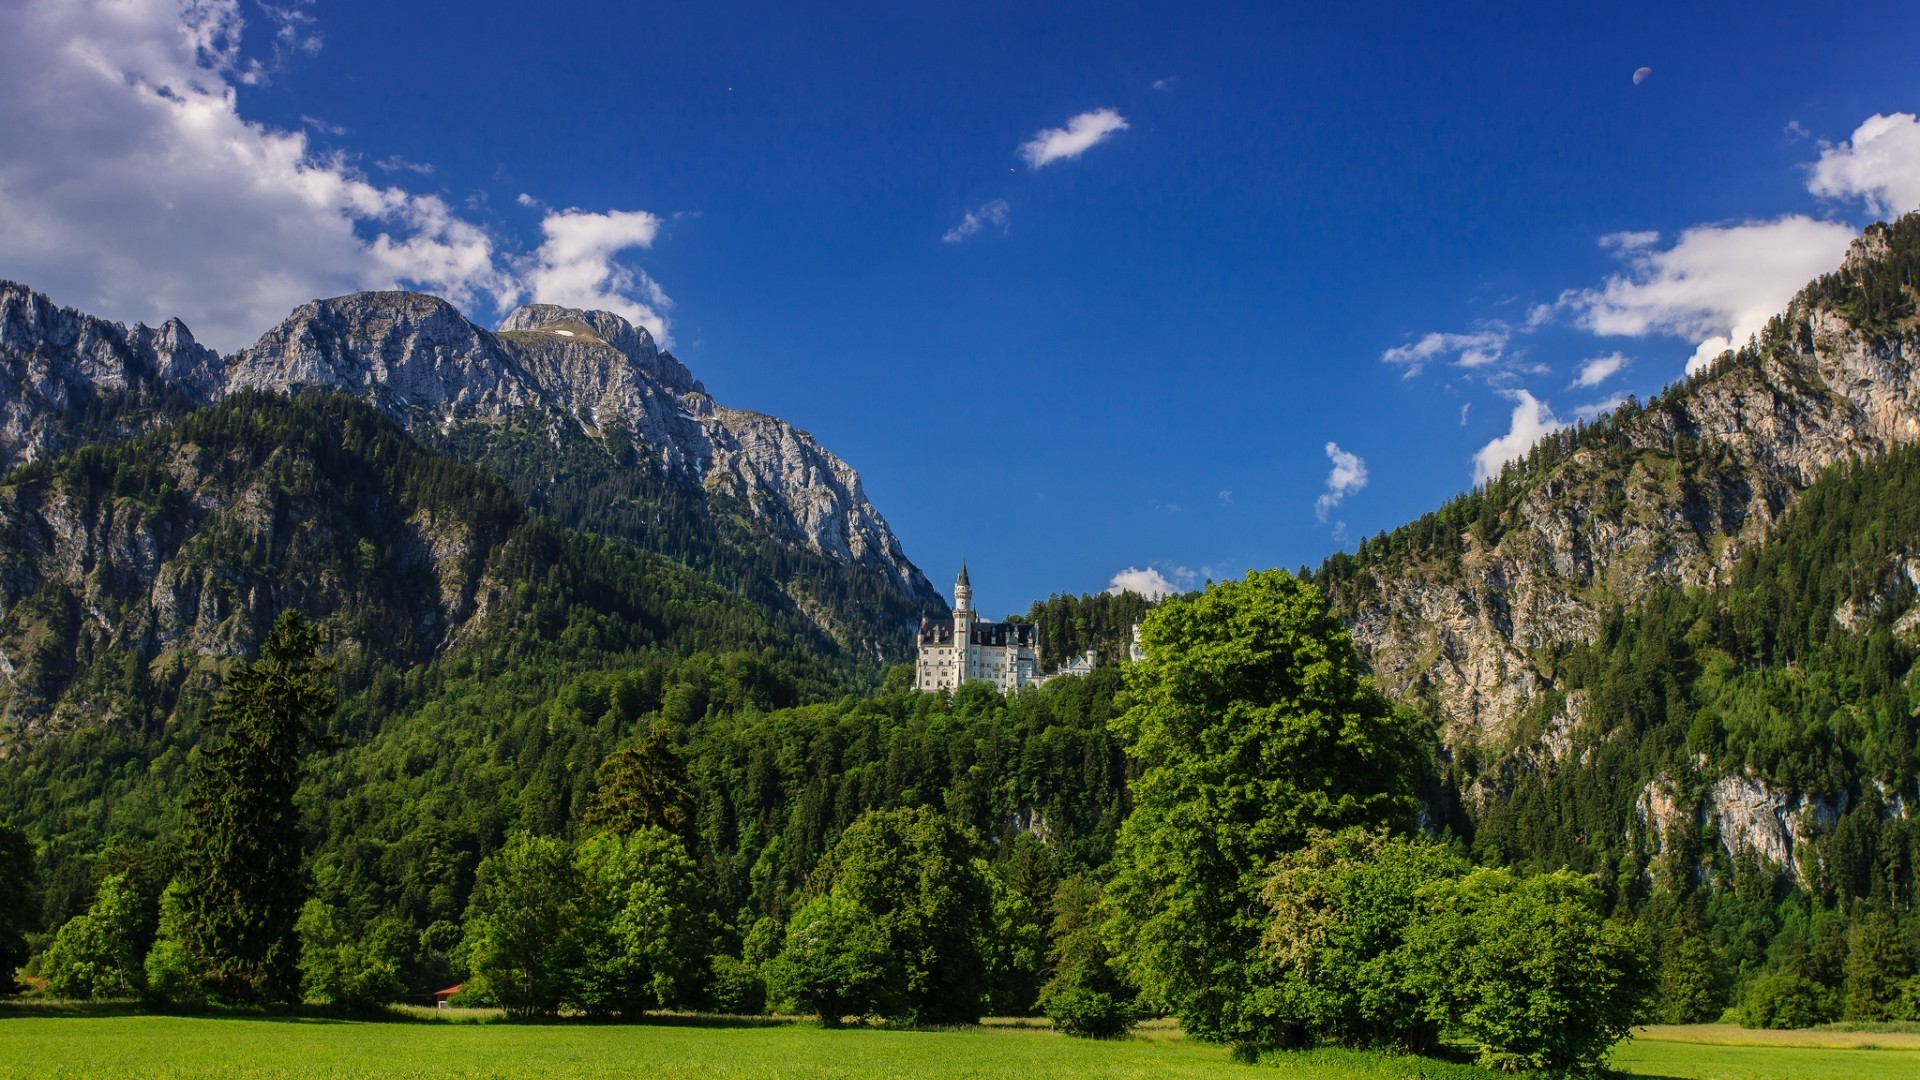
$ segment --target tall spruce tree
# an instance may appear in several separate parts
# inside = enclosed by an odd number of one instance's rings
[[[189,830],[182,881],[181,944],[198,963],[212,996],[238,1002],[274,1002],[296,996],[299,985],[296,927],[305,894],[299,821],[294,798],[302,776],[302,755],[337,705],[328,665],[319,658],[320,636],[314,627],[290,610],[276,621],[257,659],[229,676],[211,710],[211,723],[225,737],[199,757],[186,798]]]

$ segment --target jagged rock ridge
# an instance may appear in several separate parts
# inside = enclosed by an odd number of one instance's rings
[[[530,304],[511,313],[497,334],[475,326],[440,298],[405,292],[363,293],[305,304],[248,348],[226,359],[199,345],[176,319],[157,329],[119,326],[60,308],[23,286],[0,282],[0,471],[105,435],[113,438],[167,410],[214,403],[240,390],[335,390],[366,399],[420,437],[514,429],[571,430],[708,499],[744,508],[758,529],[871,581],[885,611],[858,613],[855,627],[834,625],[836,612],[795,586],[790,601],[829,634],[875,655],[898,651],[885,629],[910,613],[944,606],[863,491],[857,472],[806,433],[775,417],[721,406],[676,358],[657,347],[647,332],[610,313]],[[70,420],[91,402],[107,402],[134,417],[109,433]]]

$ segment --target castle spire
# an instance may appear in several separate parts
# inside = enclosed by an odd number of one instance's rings
[[[963,564],[955,583],[954,592],[956,612],[971,612],[971,598],[972,592],[966,564],[963,558]]]

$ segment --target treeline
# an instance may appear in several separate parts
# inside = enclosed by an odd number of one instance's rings
[[[330,845],[380,802],[377,775],[326,793],[329,772],[401,749],[377,739],[359,751],[327,751],[332,695],[312,658],[317,638],[292,616],[281,621],[260,660],[230,677],[211,713],[218,735],[189,762],[188,824],[170,855],[106,878],[87,911],[61,925],[37,965],[53,990],[80,995],[140,994],[174,1003],[308,1000],[374,1006],[428,977],[464,980],[463,1001],[496,1004],[515,1015],[629,1015],[664,1008],[808,1010],[831,1024],[853,1015],[935,1024],[1043,1010],[1071,1034],[1119,1035],[1142,1015],[1174,1014],[1189,1033],[1245,1049],[1327,1043],[1434,1051],[1443,1032],[1464,1037],[1489,1065],[1591,1067],[1642,1010],[1648,965],[1634,927],[1606,917],[1591,878],[1482,869],[1414,828],[1434,748],[1425,722],[1384,700],[1362,675],[1348,638],[1312,585],[1275,570],[1161,605],[1146,617],[1144,661],[1004,697],[987,687],[764,712],[747,702],[679,727],[665,713],[678,687],[629,683],[616,673],[579,683],[544,706],[551,728],[588,728],[591,714],[628,737],[596,761],[554,830],[524,818],[486,849],[452,918],[421,924],[454,879],[426,883],[427,909],[407,910],[405,865]],[[306,817],[330,832],[295,874],[294,790],[303,777],[338,818]],[[532,729],[505,740],[482,737],[504,759],[526,754]]]
[[[1073,595],[1055,594],[1032,604],[1024,620],[1037,625],[1043,649],[1043,669],[1051,672],[1083,656],[1088,649],[1096,650],[1100,664],[1116,665],[1127,658],[1132,644],[1132,628],[1143,619],[1154,603],[1136,593],[1124,592]]]

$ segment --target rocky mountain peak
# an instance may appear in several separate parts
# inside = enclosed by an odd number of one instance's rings
[[[602,310],[584,310],[548,304],[527,304],[514,309],[501,324],[499,333],[503,335],[542,334],[576,343],[603,344],[622,354],[637,368],[677,394],[704,393],[704,387],[695,380],[688,369],[669,353],[662,352],[647,329],[634,326],[620,315]]]

